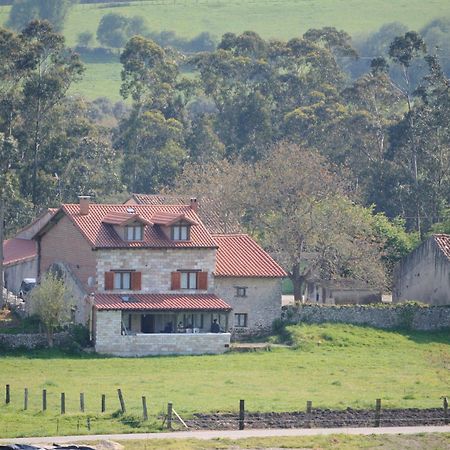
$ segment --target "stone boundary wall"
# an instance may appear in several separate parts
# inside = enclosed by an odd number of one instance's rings
[[[45,334],[0,334],[0,353],[2,348],[12,350],[20,348],[30,350],[40,348],[48,348],[47,338]],[[54,334],[54,346],[57,347],[66,343],[71,339],[67,332],[62,332]]]
[[[450,329],[450,305],[444,306],[429,306],[407,303],[406,304],[373,306],[367,305],[338,306],[326,305],[309,305],[291,306],[283,307],[282,314],[282,319],[290,323],[342,323],[358,325],[368,325],[376,328],[389,329],[396,329],[400,328],[421,331],[436,331],[446,329]]]

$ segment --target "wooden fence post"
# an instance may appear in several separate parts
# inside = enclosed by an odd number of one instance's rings
[[[167,417],[167,427],[168,429],[172,429],[173,413],[173,405],[170,401],[168,404]]]
[[[240,399],[239,418],[239,430],[244,430],[245,426],[245,400]]]
[[[65,393],[61,393],[60,402],[61,403],[60,408],[60,412],[61,414],[65,414]]]
[[[376,403],[375,420],[375,427],[380,427],[381,409],[381,399],[376,399]]]
[[[80,411],[84,413],[85,409],[84,397],[84,393],[80,393]]]
[[[118,389],[119,402],[120,402],[121,411],[123,414],[127,411],[126,410],[125,404],[121,389]]]
[[[143,420],[146,421],[148,420],[148,414],[146,401],[146,397],[144,396],[142,396],[142,400],[143,414]]]
[[[312,401],[307,401],[306,409],[306,413],[309,414],[313,413],[312,412]]]
[[[6,386],[5,399],[5,403],[8,404],[10,403],[10,386],[8,383]]]
[[[102,394],[101,399],[101,411],[103,414],[106,410],[106,395],[104,394]]]
[[[45,389],[43,389],[42,394],[42,410],[45,411],[46,411],[47,407],[47,390]]]
[[[447,425],[449,424],[448,409],[449,404],[448,403],[448,399],[447,397],[443,397],[443,401],[444,415],[444,421],[445,425]]]
[[[24,388],[24,410],[27,410],[28,408],[28,388]]]

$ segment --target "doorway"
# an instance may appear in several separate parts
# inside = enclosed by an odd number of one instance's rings
[[[154,333],[155,331],[155,319],[154,315],[149,314],[145,314],[141,316],[141,332],[144,333]]]

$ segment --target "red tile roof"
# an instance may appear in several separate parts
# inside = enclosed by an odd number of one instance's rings
[[[243,231],[239,224],[238,220],[217,201],[205,196],[197,197],[198,201],[198,215],[210,233],[239,233]],[[132,194],[131,199],[138,204],[161,205],[186,204],[190,204],[190,199],[196,197],[193,195],[180,195]]]
[[[127,213],[131,205],[91,204],[88,215],[80,215],[79,204],[63,204],[58,214],[65,213],[80,231],[93,248],[217,248],[216,244],[196,213],[188,205],[133,205],[133,214],[138,214],[144,221],[153,222],[152,218],[157,214],[164,213],[183,215],[190,220],[198,224],[191,227],[190,241],[173,241],[166,236],[159,226],[145,226],[144,239],[140,241],[123,241],[111,225],[103,223],[104,218],[113,213]]]
[[[36,245],[35,241],[26,239],[15,238],[4,241],[3,245],[4,263],[5,266],[10,266],[36,257],[37,253]]]
[[[450,258],[450,235],[446,234],[435,234],[437,235],[433,235],[435,241],[440,249],[449,260]]]
[[[178,222],[183,221],[187,222],[193,225],[197,225],[197,223],[188,217],[184,214],[176,214],[164,212],[160,212],[153,215],[151,220],[156,224],[161,224],[159,225],[169,226],[173,224]]]
[[[216,262],[215,275],[221,277],[266,277],[274,278],[287,276],[286,272],[280,267],[270,255],[266,252],[249,236],[245,234],[220,234],[212,236],[218,245]]]
[[[102,221],[104,223],[115,225],[123,226],[130,223],[138,221],[146,225],[153,225],[153,223],[145,220],[146,219],[141,218],[138,214],[134,214],[129,212],[111,212],[104,217]]]
[[[142,310],[165,311],[229,311],[233,308],[223,300],[212,294],[128,294],[128,301],[124,301],[124,294],[95,294],[94,301],[96,310]]]

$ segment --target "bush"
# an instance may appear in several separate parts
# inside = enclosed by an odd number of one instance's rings
[[[88,328],[80,324],[75,324],[77,325],[72,325],[69,330],[70,335],[75,343],[79,345],[82,349],[83,348],[90,346],[91,344],[90,338],[90,334]]]

